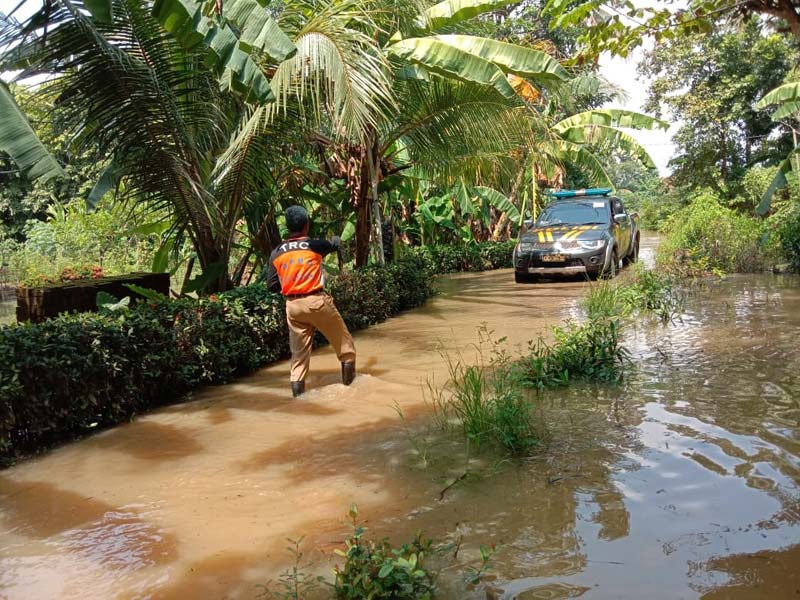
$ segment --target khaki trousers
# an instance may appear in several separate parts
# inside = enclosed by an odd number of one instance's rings
[[[290,348],[292,356],[291,361],[290,381],[297,382],[305,380],[308,372],[315,330],[319,330],[327,339],[335,351],[340,362],[356,362],[356,353],[352,337],[345,324],[332,299],[328,294],[322,293],[299,298],[286,299],[286,313],[289,331]]]

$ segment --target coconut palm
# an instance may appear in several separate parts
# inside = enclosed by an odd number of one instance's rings
[[[77,146],[95,146],[101,158],[109,160],[109,167],[99,183],[101,190],[110,188],[113,180],[126,179],[123,199],[169,209],[178,229],[191,240],[209,289],[224,289],[230,285],[227,268],[242,205],[236,198],[219,196],[212,177],[217,157],[223,153],[243,111],[243,102],[224,90],[204,65],[208,52],[202,45],[185,50],[159,23],[148,4],[132,0],[105,2],[85,3],[61,0],[46,2],[40,11],[19,27],[6,28],[0,46],[13,48],[3,57],[2,71],[22,66],[21,78],[44,73],[48,78],[37,92],[53,96],[61,119]],[[249,99],[264,88],[252,74],[256,66],[251,56],[234,47],[229,55],[246,60],[237,62],[232,58],[218,69],[219,77],[228,82],[227,88]],[[0,146],[6,148],[14,133],[13,128],[0,128]],[[287,37],[284,47],[294,49]]]
[[[449,34],[447,30],[462,20],[501,6],[499,1],[451,0],[423,9],[413,2],[385,7],[378,1],[357,5],[338,0],[327,3],[292,2],[276,19],[297,45],[298,54],[278,66],[270,83],[278,102],[259,107],[238,136],[235,153],[243,163],[253,162],[247,150],[274,118],[289,106],[297,107],[328,176],[345,181],[355,215],[356,265],[368,262],[370,231],[374,231],[375,249],[381,249],[379,195],[382,179],[414,164],[425,176],[449,179],[464,173],[475,179],[502,172],[509,163],[507,154],[531,136],[530,119],[506,76],[511,73],[542,85],[568,79],[568,73],[546,53],[489,39]],[[366,72],[381,74],[386,80],[365,87],[362,83]],[[343,64],[341,55],[357,59]],[[350,40],[343,53],[340,40]],[[358,6],[371,18],[359,16]]]

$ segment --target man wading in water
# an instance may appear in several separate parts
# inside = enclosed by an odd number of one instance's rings
[[[347,386],[354,380],[356,355],[353,340],[331,297],[323,291],[324,281],[322,263],[323,257],[341,248],[341,239],[334,236],[331,241],[310,239],[308,214],[303,207],[295,205],[286,209],[285,214],[286,225],[290,233],[289,238],[271,252],[268,276],[268,286],[271,291],[282,293],[286,300],[286,312],[292,358],[290,376],[293,397],[297,397],[305,391],[305,379],[308,372],[314,334],[317,329],[326,337],[333,347],[342,365],[342,381]]]

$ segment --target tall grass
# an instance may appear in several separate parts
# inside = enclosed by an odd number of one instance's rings
[[[484,325],[479,331],[479,342],[476,346],[477,352],[477,363],[467,362],[462,355],[442,354],[448,364],[449,382],[445,389],[429,385],[429,396],[432,401],[437,420],[444,428],[455,424],[462,429],[471,446],[478,448],[484,445],[496,445],[515,455],[522,454],[541,443],[540,432],[536,422],[534,401],[521,379],[521,374],[506,351],[501,348],[506,339],[494,340]]]
[[[664,322],[669,322],[683,311],[685,303],[685,297],[682,289],[671,275],[647,269],[639,264],[622,279],[613,281],[604,280],[591,284],[583,298],[581,304],[590,320],[625,319],[635,315],[654,314]]]

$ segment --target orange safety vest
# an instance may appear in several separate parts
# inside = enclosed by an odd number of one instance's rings
[[[323,257],[337,250],[335,245],[326,240],[318,240],[305,237],[298,238],[290,238],[274,249],[270,257],[270,269],[268,283],[271,290],[280,292],[286,296],[310,294],[321,290],[324,285],[324,276],[322,266]]]

